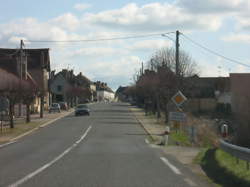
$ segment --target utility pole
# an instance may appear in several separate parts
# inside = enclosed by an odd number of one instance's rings
[[[20,42],[20,62],[19,66],[20,70],[19,69],[20,77],[20,86],[19,90],[20,88],[20,93],[22,93],[22,85],[21,85],[23,78],[23,48],[24,44],[22,39]],[[18,115],[21,116],[22,114],[22,100],[20,100],[20,102],[18,106]]]
[[[176,60],[176,70],[177,84],[177,88],[179,91],[180,83],[180,73],[179,58],[179,45],[180,47],[179,41],[179,37],[180,33],[178,29],[176,32],[176,52],[175,56]]]
[[[180,72],[179,67],[179,45],[180,47],[179,42],[179,35],[180,33],[177,29],[176,34],[176,57],[175,55],[176,59],[176,74],[179,79]]]
[[[141,72],[143,73],[141,73],[143,76],[144,70],[143,61],[142,64],[142,68]]]

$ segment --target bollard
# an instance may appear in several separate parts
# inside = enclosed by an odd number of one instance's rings
[[[170,132],[170,127],[168,126],[166,126],[166,128],[163,134],[162,133],[163,137],[162,135],[162,140],[160,144],[161,145],[168,145],[168,136]]]
[[[165,145],[168,145],[168,137],[170,133],[170,127],[168,126],[166,126],[165,133],[165,137],[164,135],[165,141]]]
[[[228,125],[227,124],[223,124],[221,127],[221,133],[223,138],[227,138],[228,134]]]

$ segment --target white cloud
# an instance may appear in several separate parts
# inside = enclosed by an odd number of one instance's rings
[[[203,14],[221,14],[237,12],[244,10],[248,10],[250,6],[249,0],[201,0],[177,0],[175,4],[178,6],[183,8],[189,11],[189,12],[193,12]]]
[[[163,31],[176,29],[176,28],[188,30],[196,30],[194,29],[203,30],[216,30],[220,27],[222,19],[218,16],[208,15],[201,15],[197,16],[193,11],[192,13],[185,11],[185,9],[179,7],[174,4],[167,3],[163,4],[159,3],[153,3],[144,5],[140,7],[133,3],[131,3],[119,9],[104,11],[100,12],[96,14],[85,14],[84,22],[91,24],[100,26],[108,28],[114,28],[124,30],[128,30],[138,32],[142,32]]]
[[[83,56],[98,57],[109,56],[116,55],[124,53],[124,50],[113,48],[115,47],[85,47],[87,48],[82,48],[70,53],[70,56],[74,57],[79,56]]]
[[[79,4],[75,4],[74,7],[76,10],[81,11],[85,10],[91,7],[91,5],[90,4],[82,3],[77,3]]]
[[[246,43],[250,44],[250,34],[246,34],[238,33],[236,34],[230,34],[222,38],[222,40],[229,42],[235,42],[242,43]]]
[[[65,13],[67,14],[64,14],[53,19],[49,21],[50,24],[55,25],[56,25],[67,30],[73,31],[77,29],[79,27],[80,23],[80,22],[77,17],[70,13]]]
[[[127,47],[128,49],[133,51],[134,50],[155,50],[168,47],[172,47],[172,43],[166,40],[145,40],[141,41],[135,42],[130,45]]]

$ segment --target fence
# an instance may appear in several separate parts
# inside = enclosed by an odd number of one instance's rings
[[[247,169],[249,170],[250,154],[250,149],[238,146],[228,143],[223,140],[220,140],[220,148],[226,152],[232,155],[238,159],[245,160],[247,163]],[[238,160],[237,161],[238,163]]]

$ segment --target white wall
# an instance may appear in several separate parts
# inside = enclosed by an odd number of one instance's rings
[[[104,92],[102,89],[101,91],[97,91],[97,99],[98,101],[102,101],[106,100],[113,101],[115,97],[114,93],[110,92],[104,90]]]

